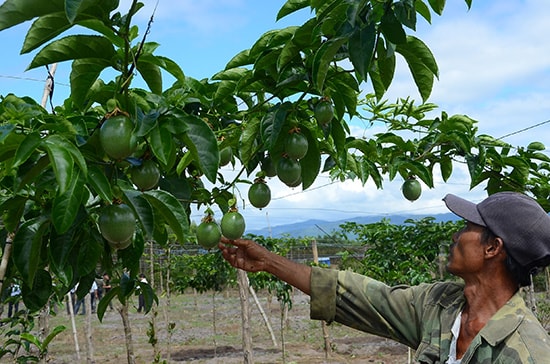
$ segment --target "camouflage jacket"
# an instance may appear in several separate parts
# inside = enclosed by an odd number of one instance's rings
[[[453,282],[390,287],[376,280],[348,271],[339,271],[314,267],[311,279],[311,318],[331,322],[335,321],[356,329],[395,340],[416,350],[415,359],[421,363],[445,363],[448,358],[451,339],[451,328],[455,319],[465,303],[462,284]],[[510,363],[550,363],[550,338],[518,292],[498,311],[473,340],[462,359],[462,364],[474,363],[479,364]]]

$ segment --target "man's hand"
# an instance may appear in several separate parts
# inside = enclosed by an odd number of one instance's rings
[[[264,271],[266,268],[266,262],[270,254],[273,254],[263,247],[251,240],[237,239],[239,240],[232,240],[222,237],[219,247],[225,260],[234,267],[250,272]]]
[[[310,294],[311,286],[310,287],[311,267],[306,265],[297,263],[275,253],[271,252],[262,246],[251,240],[240,239],[232,240],[222,237],[219,246],[223,257],[231,265],[236,268],[251,272],[255,272],[264,271],[273,275],[299,289],[306,294]]]

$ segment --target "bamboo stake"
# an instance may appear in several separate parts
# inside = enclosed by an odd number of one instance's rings
[[[324,341],[325,353],[325,358],[329,358],[332,352],[332,349],[330,340],[330,336],[328,330],[327,323],[324,321],[321,322],[322,326],[322,329]],[[312,240],[312,242],[313,260],[315,264],[318,264],[318,253],[317,244],[316,240]]]

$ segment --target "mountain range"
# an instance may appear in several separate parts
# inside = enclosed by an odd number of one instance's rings
[[[297,238],[302,237],[316,237],[332,234],[339,229],[340,225],[347,222],[354,222],[358,224],[369,224],[378,222],[383,219],[387,219],[394,224],[402,224],[408,219],[418,220],[427,216],[415,215],[374,215],[372,216],[361,216],[335,221],[329,221],[313,219],[291,224],[266,227],[259,229],[246,231],[247,234],[276,238],[289,237]],[[431,215],[436,221],[456,221],[460,219],[455,215],[451,213]]]

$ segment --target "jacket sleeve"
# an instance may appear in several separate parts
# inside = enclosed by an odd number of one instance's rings
[[[339,271],[314,267],[311,278],[311,302],[310,315],[312,319],[324,320],[330,323],[334,321],[362,331],[392,339],[414,348],[418,347],[422,338],[421,329],[424,303],[431,286],[426,284],[412,287],[408,286],[399,286],[391,287],[371,278],[348,271]]]

